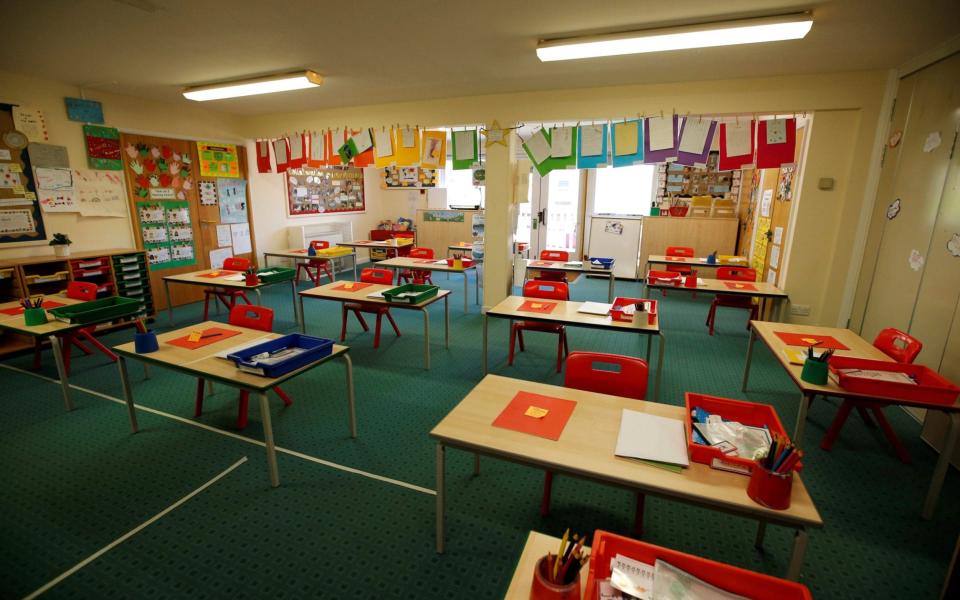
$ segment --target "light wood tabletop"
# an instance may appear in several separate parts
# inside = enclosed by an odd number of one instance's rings
[[[584,274],[607,277],[609,282],[608,285],[608,302],[612,302],[614,298],[614,293],[615,277],[613,268],[607,269],[595,269],[591,267],[589,260],[579,261],[557,261],[534,259],[526,259],[526,271],[547,271],[571,273],[578,276]],[[568,264],[571,262],[581,264]]]
[[[469,312],[468,290],[469,280],[466,272],[470,270],[477,271],[477,264],[473,263],[469,266],[454,267],[447,264],[445,259],[420,259],[408,257],[394,257],[377,263],[377,267],[391,268],[396,271],[403,269],[433,271],[459,274],[463,275],[464,313]],[[479,305],[479,276],[475,281],[475,302]]]
[[[747,257],[737,256],[723,261],[719,260],[712,264],[707,262],[707,257],[683,257],[660,255],[649,255],[647,258],[647,263],[671,265],[669,264],[687,265],[697,267],[705,267],[714,268],[724,266],[740,266],[745,267],[748,263]]]
[[[713,509],[796,529],[798,533],[790,568],[792,579],[796,579],[806,540],[805,527],[821,527],[823,522],[799,475],[795,475],[789,508],[784,510],[769,509],[753,501],[746,493],[749,478],[739,474],[713,469],[707,465],[693,462],[679,474],[615,455],[622,410],[627,409],[679,420],[685,419],[683,407],[634,400],[488,374],[429,434],[438,443],[437,528],[438,552],[443,549],[443,514],[444,492],[442,479],[444,446],[455,447],[542,469],[576,476]],[[576,401],[576,405],[558,441],[493,426],[492,422],[520,391]]]
[[[337,246],[357,248],[395,248],[413,245],[414,239],[405,237],[403,238],[394,238],[387,240],[378,241],[368,240],[356,240],[348,242],[337,242]]]
[[[171,325],[173,324],[173,305],[171,301],[170,288],[171,283],[202,286],[214,288],[245,289],[253,290],[256,295],[258,305],[262,305],[262,288],[273,285],[285,284],[290,286],[292,295],[294,317],[295,321],[302,323],[302,313],[298,314],[297,309],[296,294],[297,290],[294,277],[266,282],[261,281],[254,285],[247,285],[244,280],[238,281],[226,279],[243,273],[221,269],[203,269],[195,271],[165,276],[163,278],[164,286],[167,302],[168,320]],[[213,277],[207,276],[214,273],[219,275]],[[217,302],[213,304],[218,307]]]
[[[506,594],[503,600],[529,600],[534,570],[540,558],[550,553],[556,554],[562,539],[537,532],[531,531],[528,536]],[[586,592],[585,586],[589,569],[589,558],[580,571],[581,591],[580,598],[584,597]],[[589,554],[590,546],[582,549]]]
[[[47,337],[53,335],[62,334],[70,331],[89,326],[89,324],[71,324],[57,320],[48,310],[44,310],[47,317],[47,323],[40,325],[26,326],[24,314],[11,315],[0,312],[0,329],[7,330],[19,334],[37,337]],[[64,305],[73,305],[82,301],[69,298],[62,294],[54,295],[44,295],[44,299]],[[20,306],[19,301],[12,301],[0,303],[0,310],[12,309]]]
[[[774,285],[766,282],[748,282],[732,281],[709,278],[698,278],[697,288],[686,287],[682,284],[677,286],[670,283],[661,282],[647,283],[647,288],[658,288],[675,289],[701,293],[735,295],[755,297],[788,298],[787,293]],[[755,289],[750,289],[751,285]]]
[[[354,280],[358,280],[357,267],[357,253],[354,249],[346,253],[334,255],[325,255],[309,256],[307,248],[291,248],[286,250],[274,251],[264,251],[264,268],[269,268],[269,257],[274,257],[291,259],[295,261],[306,261],[311,259],[335,261],[339,259],[350,258],[352,263],[353,276]]]

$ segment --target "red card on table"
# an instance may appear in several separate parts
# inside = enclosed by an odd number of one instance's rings
[[[198,330],[201,334],[201,339],[194,342],[189,341],[190,335],[188,335],[168,341],[169,344],[192,350],[200,348],[210,344],[216,343],[234,336],[239,335],[241,331],[216,327],[203,330]]]
[[[507,406],[492,423],[493,426],[509,429],[557,441],[561,434],[576,405],[575,401],[551,397],[525,392],[518,392]]]
[[[24,308],[20,306],[0,310],[0,314],[1,313],[14,316],[19,315],[24,313]],[[55,308],[65,306],[65,304],[54,301],[44,300],[42,303],[42,308],[47,309]]]
[[[752,291],[757,291],[756,286],[750,283],[731,282],[727,281],[723,284],[730,289],[736,289]]]
[[[685,260],[685,257],[673,256],[669,256],[665,258],[669,261],[672,261],[681,262]]]
[[[556,266],[557,263],[553,261],[541,261],[537,260],[539,261],[533,261],[530,266]]]
[[[526,300],[516,309],[520,311],[539,313],[551,313],[556,306],[556,303],[550,302],[542,302]]]
[[[373,284],[368,283],[359,282],[346,282],[332,289],[335,291],[359,291]]]
[[[831,336],[813,334],[774,332],[782,341],[788,345],[805,347],[814,346],[819,349],[849,350],[849,348],[841,343]]]
[[[215,270],[210,272],[196,275],[199,277],[210,278],[218,278],[233,275],[239,273],[238,271],[226,270]]]

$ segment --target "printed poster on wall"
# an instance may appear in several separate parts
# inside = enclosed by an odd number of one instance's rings
[[[206,142],[197,142],[198,152],[200,163],[200,177],[240,178],[239,161],[236,146],[232,144],[218,144]]]
[[[363,168],[318,168],[303,167],[289,170],[287,174],[288,216],[295,216],[350,212],[365,212],[363,184]]]
[[[247,213],[246,180],[236,180],[219,178],[217,181],[217,190],[219,198],[220,219],[221,223],[231,224],[238,223],[246,223],[248,220]]]
[[[157,202],[141,202],[137,204],[144,248],[147,254],[151,270],[159,270],[196,264],[195,250],[190,210],[188,201],[173,200]]]

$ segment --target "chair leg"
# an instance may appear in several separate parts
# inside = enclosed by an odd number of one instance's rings
[[[857,411],[864,423],[867,427],[874,428],[876,424],[867,409],[868,407],[858,404],[856,407]]]
[[[204,397],[204,379],[198,379],[197,381],[195,401],[195,408],[194,417],[200,417],[202,414],[203,403]]]
[[[329,263],[326,263],[321,266],[324,272],[332,284],[336,280],[329,265]],[[319,286],[321,277],[320,268],[318,268],[317,275],[317,285]]]
[[[354,308],[353,312],[360,323],[364,331],[369,331],[369,328],[367,324],[360,311]]]
[[[239,298],[243,300],[246,304],[251,305],[253,304],[248,297],[246,293],[247,292],[241,291],[239,295]],[[236,305],[237,301],[236,297],[234,295],[233,305]]]
[[[117,362],[117,355],[111,351],[108,347],[103,344],[87,331],[82,330],[77,332],[77,335],[84,338],[88,342],[110,358],[112,362]]]
[[[248,423],[249,392],[244,390],[240,392],[237,426],[238,431],[246,428]]]
[[[511,323],[509,346],[508,359],[508,365],[512,366],[514,358],[515,350],[515,345],[517,337],[517,329],[515,323]]]
[[[884,413],[882,407],[876,406],[871,406],[870,410],[887,439],[893,447],[896,454],[903,464],[912,464],[912,459],[908,452],[893,430]]]
[[[75,336],[72,334],[68,334],[60,340],[63,357],[64,369],[67,376],[69,376],[71,371],[71,363],[72,345],[71,341]]]
[[[636,498],[636,508],[633,532],[634,537],[639,539],[642,535],[643,530],[645,506],[645,494],[641,493],[637,493]]]
[[[399,338],[401,334],[398,327],[393,318],[391,313],[388,310],[385,314],[387,318],[394,330],[396,334]]]
[[[708,313],[708,317],[709,335],[714,335],[714,331],[715,323],[717,308],[716,304],[711,304],[711,307]]]
[[[523,336],[523,331],[521,328],[517,327],[517,338],[521,352],[525,352],[525,346]]]
[[[208,316],[210,297],[211,294],[209,292],[205,292],[204,297],[204,301],[203,320],[206,321],[208,320]]]
[[[543,492],[540,510],[541,516],[549,516],[553,477],[553,472],[546,470],[543,487]]]
[[[90,355],[94,352],[88,348],[77,339],[75,337],[71,337],[70,343],[82,351],[86,355]]]
[[[820,445],[822,449],[827,450],[831,449],[843,426],[854,406],[851,400],[845,400],[842,404],[830,426]]]
[[[562,370],[563,357],[564,343],[564,335],[561,331],[558,336],[557,360],[556,369],[557,373],[560,373]]]
[[[32,369],[37,370],[40,368],[41,362],[42,342],[40,337],[34,337],[34,345],[33,360]]]
[[[382,319],[383,313],[378,311],[376,318],[374,344],[375,349],[379,347],[380,338],[381,332]]]
[[[271,389],[279,396],[286,406],[289,406],[293,404],[292,399],[278,386]]]

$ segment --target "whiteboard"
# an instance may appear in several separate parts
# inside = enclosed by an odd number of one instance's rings
[[[590,234],[587,255],[592,256],[615,258],[614,271],[615,277],[638,279],[639,250],[642,220],[637,218],[609,217],[591,216],[590,221]]]

